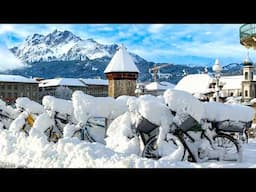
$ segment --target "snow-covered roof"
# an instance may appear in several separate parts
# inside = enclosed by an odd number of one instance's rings
[[[77,86],[86,87],[86,85],[78,79],[72,78],[56,78],[54,79],[48,79],[40,81],[39,86],[40,87],[59,86]]]
[[[188,75],[182,78],[175,87],[175,89],[180,90],[186,91],[192,94],[199,93],[206,93],[211,92],[211,88],[210,90],[209,85],[213,82],[213,78],[210,75],[206,74],[190,74],[192,75]]]
[[[122,45],[116,52],[112,59],[106,68],[104,72],[104,73],[117,72],[135,72],[139,73],[139,71],[137,67],[133,61],[132,57],[130,55],[127,51],[125,47]]]
[[[100,79],[79,79],[82,80],[85,84],[90,85],[108,85],[108,80]]]
[[[27,78],[23,76],[17,75],[7,75],[1,74],[0,77],[0,82],[11,82],[26,83],[39,83],[33,79]]]
[[[241,75],[237,75],[239,76],[221,76],[220,81],[220,82],[224,84],[223,88],[222,89],[222,90],[229,89],[241,89],[241,83],[243,80],[243,76]]]
[[[153,82],[146,85],[145,88],[148,90],[164,90],[171,89],[175,87],[175,85],[165,81],[159,83],[157,82]]]

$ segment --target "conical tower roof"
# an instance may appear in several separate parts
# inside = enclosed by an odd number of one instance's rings
[[[104,72],[104,73],[119,72],[135,72],[139,73],[139,71],[132,58],[124,46],[125,45],[121,45],[121,47],[117,50],[115,54],[106,68]]]

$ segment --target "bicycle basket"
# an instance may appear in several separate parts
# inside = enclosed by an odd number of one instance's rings
[[[183,130],[184,131],[201,131],[201,125],[190,115],[188,114],[184,117],[183,118],[181,124],[180,123],[179,128]]]
[[[137,125],[136,129],[137,129],[142,132],[147,134],[149,133],[158,127],[159,127],[159,126],[151,122],[147,119],[142,116],[140,119],[138,124]]]
[[[214,123],[216,129],[223,131],[232,132],[238,132],[242,133],[244,129],[245,128],[247,127],[249,123],[247,122],[239,122],[228,120],[224,121],[222,121]]]

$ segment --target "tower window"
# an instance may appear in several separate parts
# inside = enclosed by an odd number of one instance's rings
[[[251,80],[253,80],[253,72],[251,72]]]
[[[245,90],[245,97],[248,97],[248,90]]]
[[[248,72],[245,72],[245,80],[248,80]]]

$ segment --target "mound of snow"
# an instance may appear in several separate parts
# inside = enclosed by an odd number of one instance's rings
[[[226,104],[215,102],[207,102],[209,103],[204,103],[204,105],[206,109],[205,118],[206,118],[211,121],[222,121],[226,120],[239,121],[248,122],[253,120],[255,112],[253,108],[251,107],[246,106],[238,104]]]
[[[164,92],[164,96],[165,102],[171,110],[181,114],[187,113],[189,114],[199,122],[203,119],[205,118],[205,109],[203,103],[201,102],[192,95],[189,93],[184,91],[172,89],[168,89],[168,90]]]
[[[40,114],[44,112],[44,110],[43,106],[36,102],[29,99],[30,98],[24,97],[20,97],[16,99],[16,104],[15,104],[17,108],[22,108],[26,110],[30,113]]]
[[[59,112],[59,113],[72,115],[73,113],[73,105],[71,101],[63,99],[52,97],[54,96],[44,96],[42,102],[45,108],[49,110]]]
[[[76,119],[80,122],[87,122],[87,120],[91,117],[104,117],[109,119],[113,119],[118,116],[124,113],[127,109],[127,107],[121,103],[117,102],[114,98],[110,97],[96,97],[89,95],[85,94],[81,91],[75,91],[72,96],[72,100],[74,108],[74,115]]]

